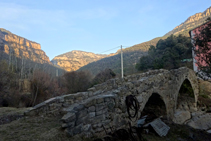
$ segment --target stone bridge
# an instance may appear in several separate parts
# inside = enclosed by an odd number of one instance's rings
[[[35,106],[25,113],[26,116],[41,115],[50,115],[59,114],[62,116],[61,121],[62,121],[61,126],[70,136],[80,135],[88,136],[99,135],[104,133],[102,125],[106,128],[113,126],[115,128],[126,127],[129,120],[126,109],[125,100],[126,95],[135,95],[140,105],[139,114],[144,110],[152,97],[155,96],[151,103],[158,101],[162,101],[164,106],[159,108],[165,112],[164,116],[168,119],[181,124],[190,117],[190,113],[197,110],[197,100],[199,91],[198,86],[198,82],[194,71],[184,67],[177,69],[168,71],[163,69],[149,71],[145,73],[135,74],[126,77],[122,79],[120,78],[111,79],[102,84],[96,85],[88,90],[87,92],[82,92],[55,97],[45,101]],[[180,90],[188,86],[186,82],[188,82],[192,92],[193,93],[188,95]],[[160,107],[159,103],[156,107]],[[184,82],[186,86],[183,86]]]

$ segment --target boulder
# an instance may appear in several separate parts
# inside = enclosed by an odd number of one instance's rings
[[[174,115],[173,122],[178,124],[182,124],[186,121],[191,118],[191,115],[189,111],[180,110],[176,110],[175,114]]]
[[[206,113],[202,115],[198,115],[192,118],[187,124],[188,125],[195,129],[198,129],[207,130],[211,128],[211,113]]]

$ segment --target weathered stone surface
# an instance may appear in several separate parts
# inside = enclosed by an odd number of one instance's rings
[[[75,122],[67,122],[69,123],[64,123],[62,124],[62,128],[69,128],[67,127],[71,128],[75,126]]]
[[[142,95],[140,95],[136,97],[139,103],[143,102],[143,100]]]
[[[211,130],[207,130],[207,133],[211,134]]]
[[[160,70],[150,71],[149,73],[145,73],[128,76],[124,79],[115,79],[96,86],[89,90],[92,94],[82,92],[65,96],[61,96],[64,100],[56,100],[52,103],[45,102],[41,104],[41,108],[37,107],[31,111],[40,114],[47,114],[50,112],[65,114],[62,118],[63,123],[62,126],[69,135],[82,134],[91,132],[93,135],[97,132],[101,132],[102,128],[102,125],[109,126],[122,127],[125,125],[127,125],[128,115],[126,111],[125,97],[131,94],[135,95],[139,103],[140,107],[139,114],[144,109],[147,102],[149,100],[153,93],[158,94],[164,102],[166,109],[167,118],[170,119],[179,124],[187,123],[187,120],[191,118],[190,114],[193,116],[198,114],[194,113],[189,113],[194,111],[196,106],[198,94],[198,88],[197,79],[194,72],[186,68],[181,68],[174,71]],[[191,102],[180,98],[179,91],[180,88],[185,79],[189,80],[194,92],[195,98],[196,99],[192,98]],[[178,108],[182,110],[178,110],[174,110]],[[63,109],[58,107],[63,106]],[[56,97],[59,99],[61,97]],[[183,111],[186,109],[188,111]]]
[[[192,127],[193,128],[197,129],[201,129],[206,130],[211,128],[211,113],[205,113],[207,114],[200,115],[196,115],[186,124]]]
[[[41,103],[34,106],[35,109],[40,108],[46,106],[46,103],[44,102]]]
[[[99,95],[101,92],[101,90],[99,90],[95,92],[94,91],[93,95]]]
[[[87,132],[91,130],[91,124],[86,124],[88,125],[84,125],[82,128],[82,131]]]
[[[84,109],[86,107],[82,104],[77,105],[79,106],[75,106],[73,110],[78,111],[80,111]]]
[[[174,115],[174,117],[173,121],[178,124],[182,124],[187,120],[191,118],[191,115],[189,111],[187,111],[177,110]]]
[[[75,120],[76,118],[76,117],[75,113],[71,113],[69,112],[63,116],[61,120],[67,123],[67,122],[71,122]]]
[[[76,112],[77,118],[85,117],[83,116],[87,115],[87,109],[83,109],[85,110],[82,110],[77,113]]]
[[[105,108],[105,103],[99,103],[101,104],[96,104],[96,111],[99,111]]]
[[[95,117],[96,113],[94,112],[90,112],[89,114],[89,118]]]
[[[95,106],[92,106],[88,108],[88,112],[95,112]]]
[[[91,98],[90,97],[84,105],[86,107],[94,106],[96,103],[96,99]]]
[[[82,132],[83,124],[81,124],[72,129],[73,135],[78,134]]]
[[[90,119],[91,123],[95,122],[93,123],[95,123],[105,120],[105,115],[103,113],[102,115],[96,116]]]
[[[103,110],[96,111],[96,116],[101,115],[107,113],[107,109],[101,109]]]
[[[105,102],[104,101],[104,99],[103,98],[99,98],[96,100],[98,104],[101,103]]]
[[[76,124],[76,126],[83,123],[84,124],[85,124],[89,123],[90,119],[91,118],[87,115],[83,117],[77,119]]]

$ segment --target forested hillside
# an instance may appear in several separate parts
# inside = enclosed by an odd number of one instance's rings
[[[171,35],[172,34],[177,36],[180,34],[185,35],[183,36],[189,37],[189,30],[194,28],[204,23],[209,16],[210,18],[211,12],[211,7],[204,11],[205,12],[194,14],[196,15],[191,16],[183,23],[176,27],[171,31],[166,34],[162,37],[155,38],[147,42],[141,43],[124,49],[124,68],[125,74],[130,74],[136,72],[135,67],[135,65],[143,55],[146,55],[151,45],[156,46],[156,45],[160,39],[165,39]],[[82,70],[88,70],[94,74],[96,74],[102,70],[106,68],[109,68],[113,70],[117,75],[121,73],[120,68],[120,51],[117,51],[118,54],[114,56],[108,57],[95,62],[89,64],[79,69],[79,71]]]

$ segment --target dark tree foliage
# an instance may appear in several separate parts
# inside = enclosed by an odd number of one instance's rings
[[[75,71],[71,71],[73,72],[68,72],[64,74],[65,83],[68,93],[73,93],[86,91],[91,85],[91,74],[87,71],[81,71],[77,72]]]
[[[96,75],[92,82],[92,85],[94,85],[102,83],[110,79],[115,77],[117,75],[110,69],[106,69],[102,71]]]
[[[194,43],[195,47],[199,47],[198,48],[194,48],[194,51],[197,58],[197,63],[199,70],[199,72],[201,72],[206,75],[206,76],[211,77],[211,21],[210,23],[211,19],[209,17],[207,20],[208,24],[203,25],[200,27],[199,28],[199,33],[196,33],[194,39]]]
[[[182,60],[192,58],[192,45],[189,38],[182,35],[176,36],[172,35],[167,38],[168,39],[162,40],[164,39],[159,40],[156,46],[150,46],[148,53],[148,55],[140,58],[140,60],[136,65],[136,67],[138,70],[145,71],[149,69],[159,69],[163,68],[168,69],[175,69],[177,68],[185,65],[186,64],[182,63]]]
[[[9,70],[9,66],[7,62],[5,60],[0,62],[0,106],[13,106],[15,105],[17,100],[12,99],[17,95],[14,94],[17,94],[17,90],[19,89],[18,84],[17,77],[18,77],[13,71]]]

